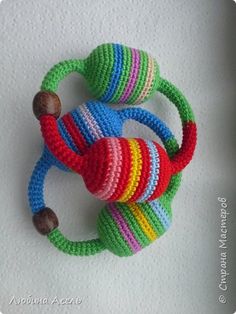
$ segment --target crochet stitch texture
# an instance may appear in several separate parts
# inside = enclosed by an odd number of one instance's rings
[[[147,111],[140,108],[128,108],[116,111],[97,101],[89,101],[56,121],[55,117],[50,114],[45,114],[40,117],[41,130],[46,144],[42,155],[33,172],[29,186],[29,201],[34,214],[40,213],[45,207],[43,196],[43,185],[48,170],[54,165],[64,170],[71,169],[83,175],[87,188],[98,197],[109,201],[99,215],[97,223],[99,239],[75,242],[66,239],[56,227],[47,235],[50,241],[58,248],[64,252],[74,255],[89,255],[97,253],[107,248],[116,255],[123,256],[132,255],[158,238],[169,228],[172,216],[171,203],[180,183],[181,172],[191,160],[196,144],[196,126],[191,108],[183,94],[173,85],[159,76],[159,70],[156,62],[144,52],[116,44],[104,44],[95,49],[87,59],[63,61],[51,69],[43,80],[41,90],[55,92],[59,83],[65,76],[74,71],[81,73],[87,80],[94,95],[103,101],[132,104],[136,104],[146,100],[157,90],[162,93],[177,106],[183,126],[183,140],[180,150],[173,135],[163,122]],[[161,139],[167,152],[157,143],[141,139],[126,139],[121,137],[123,124],[128,119],[132,119],[149,126]]]

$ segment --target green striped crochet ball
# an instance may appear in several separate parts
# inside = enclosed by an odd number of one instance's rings
[[[96,98],[104,102],[111,103],[137,104],[143,102],[149,98],[157,89],[159,78],[159,68],[155,60],[146,53],[146,52],[118,44],[102,44],[92,51],[88,58],[84,60],[84,75],[88,82],[91,91]]]
[[[161,236],[169,227],[171,223],[171,210],[170,203],[161,199],[161,198],[154,201],[143,203],[109,203],[103,208],[98,217],[97,224],[99,238],[106,248],[118,256],[129,256],[135,254]]]

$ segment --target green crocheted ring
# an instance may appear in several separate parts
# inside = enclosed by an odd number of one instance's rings
[[[77,72],[83,75],[86,79],[90,90],[95,98],[107,103],[139,104],[147,100],[157,90],[160,79],[158,65],[154,59],[145,52],[137,49],[127,47],[121,44],[103,44],[94,49],[87,58],[83,60],[77,59],[64,61],[59,63],[52,68],[46,76],[40,89],[45,90],[56,91],[60,80],[72,72]]]

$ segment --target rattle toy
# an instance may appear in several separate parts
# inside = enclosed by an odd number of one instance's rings
[[[171,215],[170,205],[180,181],[180,172],[191,160],[196,144],[196,127],[192,111],[187,101],[180,91],[170,83],[160,77],[158,67],[155,61],[144,52],[114,44],[106,44],[97,47],[86,60],[70,60],[62,62],[52,68],[43,80],[41,91],[35,97],[33,103],[33,109],[36,116],[40,121],[42,133],[46,144],[43,154],[36,166],[29,185],[29,197],[31,208],[34,213],[33,220],[36,227],[41,233],[46,234],[52,243],[61,250],[70,254],[79,255],[88,255],[96,253],[105,248],[120,256],[131,255],[151,242],[169,227]],[[78,242],[71,242],[62,235],[57,227],[58,221],[54,212],[45,206],[43,199],[43,185],[46,174],[53,164],[64,170],[71,169],[82,175],[88,189],[96,196],[110,202],[101,212],[98,219],[98,230],[100,238],[95,240]],[[61,79],[73,71],[83,74],[90,84],[90,88],[98,99],[108,102],[139,103],[145,100],[153,94],[155,90],[160,91],[176,105],[182,121],[183,129],[183,141],[180,149],[171,133],[161,121],[151,114],[139,108],[129,108],[117,111],[112,110],[100,103],[90,102],[56,120],[60,116],[61,106],[60,101],[55,92]],[[168,153],[157,143],[140,139],[129,139],[121,138],[121,131],[123,123],[128,119],[133,119],[150,127],[160,136]]]

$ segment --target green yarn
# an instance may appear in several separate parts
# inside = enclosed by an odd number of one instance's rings
[[[154,66],[155,68],[154,73],[155,73],[151,88],[150,88],[148,93],[146,97],[144,98],[142,102],[144,102],[152,97],[157,89],[159,85],[160,81],[160,72],[159,67],[156,61],[154,59]]]
[[[63,252],[71,255],[80,256],[86,256],[93,255],[97,253],[99,253],[105,249],[104,245],[103,244],[100,239],[95,239],[84,241],[75,242],[67,239],[65,237],[60,231],[57,227],[47,235],[48,238],[53,245]]]
[[[42,84],[41,85],[41,90],[55,92],[57,91],[59,83],[62,80],[68,75],[73,72],[77,72],[81,74],[84,74],[85,68],[85,64],[83,60],[79,60],[75,59],[73,60],[69,60],[63,61],[55,65],[47,74],[43,80]]]
[[[157,90],[158,91],[165,95],[172,103],[174,103],[178,110],[182,123],[190,122],[194,122],[195,120],[193,112],[190,105],[185,97],[180,90],[176,87],[170,82],[164,79],[160,79],[159,84]]]
[[[142,207],[143,213],[148,221],[149,221],[153,229],[154,229],[158,236],[159,237],[164,234],[165,230],[161,223],[161,222],[157,217],[153,211],[153,210],[149,203],[145,202],[147,203],[142,203]]]
[[[98,231],[99,237],[103,243],[105,243],[107,249],[108,249],[115,254],[119,256],[128,256],[133,255],[133,254],[127,243],[122,236],[116,224],[112,218],[110,214],[106,209],[106,207],[104,207],[104,208],[100,213],[100,214],[98,218]],[[101,223],[100,221],[101,218]]]
[[[89,89],[94,96],[99,99],[104,95],[110,80],[111,74],[113,69],[114,61],[114,52],[111,44],[102,44],[92,51],[91,53],[85,61],[85,67],[86,71],[85,71],[84,75],[87,80]]]

